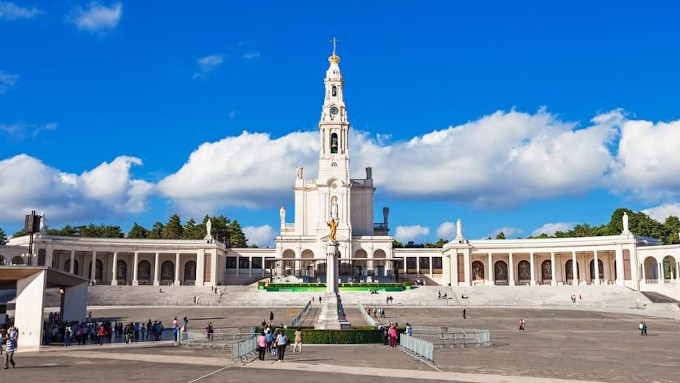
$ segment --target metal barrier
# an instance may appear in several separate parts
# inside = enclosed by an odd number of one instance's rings
[[[359,301],[357,301],[358,306],[362,313],[363,317],[370,326],[379,327],[380,323],[370,315],[367,313],[366,309],[363,304]]]
[[[231,345],[231,360],[240,360],[245,363],[253,355],[257,352],[257,337],[255,336],[250,339],[237,342]]]
[[[229,348],[233,344],[244,340],[248,340],[255,336],[256,336],[254,327],[247,328],[240,328],[216,330],[210,337],[204,332],[180,332],[179,334],[178,345],[185,347],[196,348],[223,349]]]
[[[434,364],[434,346],[431,342],[411,336],[406,335],[402,333],[399,339],[399,345],[400,349],[408,354],[429,364]]]
[[[485,347],[491,345],[490,333],[489,330],[481,329],[450,328],[446,327],[418,326],[413,326],[413,332],[414,336],[433,343],[434,347],[442,349],[472,346],[481,346]]]
[[[311,309],[311,301],[309,301],[305,307],[303,309],[291,322],[291,327],[297,327],[304,317],[308,314]]]

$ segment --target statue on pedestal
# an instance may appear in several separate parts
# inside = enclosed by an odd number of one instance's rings
[[[334,242],[336,241],[336,234],[338,223],[339,222],[332,218],[330,222],[327,223],[327,225],[330,229],[329,241]]]

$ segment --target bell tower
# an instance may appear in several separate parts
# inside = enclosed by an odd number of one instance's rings
[[[325,182],[333,178],[345,183],[349,183],[349,154],[348,141],[349,125],[343,93],[344,80],[339,67],[340,58],[336,53],[337,39],[333,38],[333,53],[328,59],[330,65],[325,76],[325,96],[319,126],[320,131],[319,182]]]

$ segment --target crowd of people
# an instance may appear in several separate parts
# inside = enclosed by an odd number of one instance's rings
[[[43,325],[43,345],[48,345],[55,342],[59,343],[63,342],[64,346],[68,347],[75,343],[79,345],[92,344],[104,345],[104,343],[121,342],[129,343],[143,341],[161,341],[166,330],[162,321],[158,320],[139,321],[126,323],[119,321],[102,320],[98,321],[92,319],[91,312],[85,321],[62,321],[58,313],[49,313]],[[179,333],[188,331],[188,319],[185,315],[181,323],[175,317],[172,322],[172,331],[175,342],[179,342]]]
[[[368,307],[367,306],[366,311],[369,316],[372,316],[377,319],[378,318],[385,318],[385,309],[381,307]]]
[[[274,329],[271,323],[267,324],[263,322],[264,327],[257,340],[259,359],[260,360],[264,361],[267,354],[271,354],[273,356],[283,364],[287,346],[290,342],[287,335],[285,333],[283,327]],[[298,327],[295,332],[294,337],[294,342],[293,353],[298,352],[302,353],[302,328]]]

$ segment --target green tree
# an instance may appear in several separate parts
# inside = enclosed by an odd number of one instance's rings
[[[83,237],[115,238],[124,238],[124,234],[119,226],[115,225],[103,225],[105,224],[95,225],[91,223],[89,225],[80,227],[80,236]]]
[[[662,243],[666,244],[676,244],[680,243],[680,239],[679,235],[680,231],[680,219],[676,216],[670,216],[665,219],[664,225],[667,230],[668,230],[668,234]]]
[[[173,214],[170,218],[168,222],[165,226],[166,232],[166,237],[164,238],[171,239],[178,239],[182,238],[183,227],[182,227],[180,218],[178,214]]]
[[[80,236],[80,230],[76,227],[71,226],[67,224],[62,228],[49,228],[45,231],[48,235],[63,236]]]
[[[145,239],[143,238],[148,238],[149,234],[149,231],[142,226],[138,224],[135,222],[130,230],[127,235],[127,238],[140,238]]]
[[[7,241],[7,238],[5,233],[3,229],[0,226],[0,245],[5,245]]]
[[[496,239],[506,239],[506,237],[503,231],[501,231],[496,235]]]
[[[444,245],[449,242],[448,240],[441,238],[437,241],[433,243],[427,243],[425,244],[425,248],[443,248]]]
[[[28,235],[25,231],[26,230],[22,229],[13,234],[12,237],[19,237],[23,236]]]
[[[202,239],[205,235],[206,234],[201,235],[199,231],[195,221],[194,218],[190,218],[186,223],[183,228],[182,234],[182,238],[187,239]]]
[[[400,242],[395,239],[393,239],[392,246],[394,248],[404,248],[404,245]]]
[[[229,247],[238,248],[243,248],[248,247],[247,243],[247,239],[238,221],[234,219],[229,226],[228,232],[229,242]]]
[[[151,230],[149,231],[148,238],[153,239],[160,239],[164,238],[164,225],[160,222],[156,222],[153,226]]]

